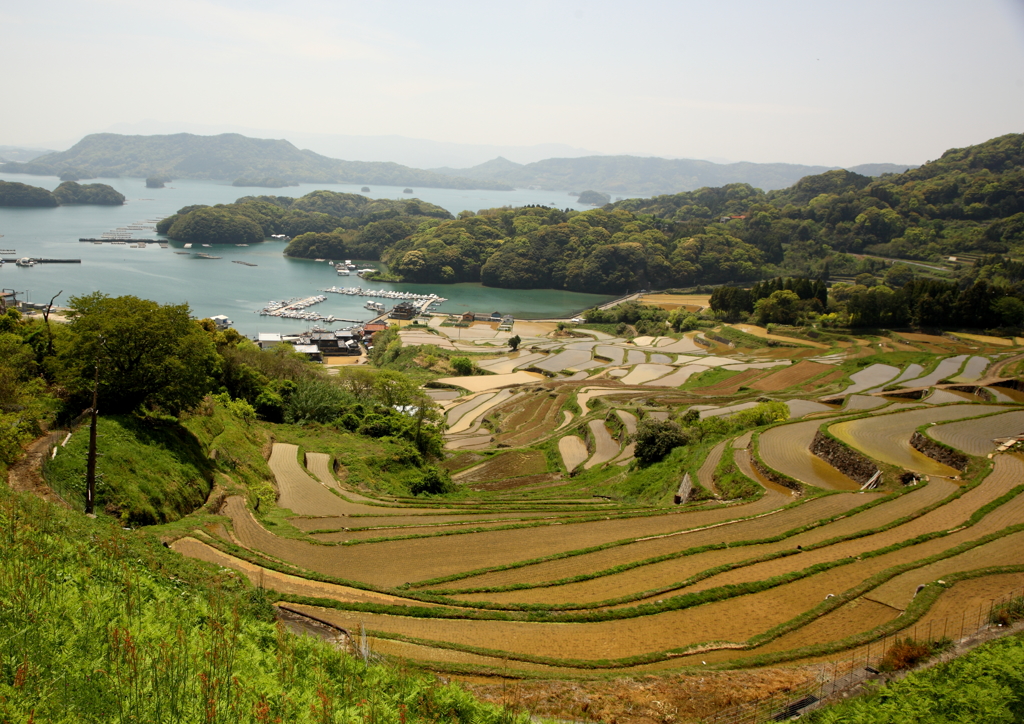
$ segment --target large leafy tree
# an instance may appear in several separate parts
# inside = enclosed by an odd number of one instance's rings
[[[188,304],[165,305],[131,296],[111,297],[98,292],[70,299],[73,315],[68,334],[59,341],[63,382],[72,396],[87,404],[91,397],[95,368],[99,368],[99,406],[105,413],[128,412],[142,406],[176,414],[197,404],[213,386],[213,379],[219,370],[219,361],[213,341],[198,323],[191,318]]]

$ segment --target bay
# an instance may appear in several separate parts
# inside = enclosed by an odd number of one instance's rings
[[[490,288],[477,284],[434,285],[367,283],[354,276],[340,278],[329,264],[283,256],[284,243],[271,241],[244,247],[224,245],[192,249],[193,254],[175,254],[184,245],[173,241],[166,250],[154,244],[142,249],[119,245],[78,242],[79,238],[99,238],[104,232],[138,222],[162,218],[187,205],[229,203],[245,195],[276,195],[298,197],[317,189],[360,194],[360,185],[307,184],[281,189],[248,189],[214,181],[178,180],[163,189],[146,189],[143,179],[117,178],[82,181],[107,183],[127,197],[124,206],[68,206],[40,209],[0,208],[0,249],[15,250],[16,257],[81,258],[82,264],[40,264],[27,269],[5,263],[0,271],[0,286],[20,292],[19,298],[43,304],[60,291],[58,306],[71,296],[100,291],[112,296],[129,294],[163,303],[189,303],[195,316],[227,315],[242,334],[301,331],[311,326],[301,321],[259,316],[258,311],[272,300],[310,297],[323,288],[350,286],[436,294],[449,300],[438,309],[449,313],[497,311],[520,318],[564,317],[609,300],[611,296],[552,290],[514,290]],[[538,204],[583,210],[567,193],[524,189],[507,192],[417,188],[414,194],[403,194],[403,187],[376,186],[363,195],[373,198],[419,198],[452,211]],[[327,294],[327,300],[309,310],[343,319],[366,320],[372,315],[364,308],[365,297]],[[60,183],[58,178],[0,173],[0,179],[53,189]],[[132,237],[167,242],[150,230],[135,230]],[[202,259],[193,255],[200,250],[222,259]],[[231,263],[237,259],[257,266]],[[333,328],[349,326],[338,322]]]

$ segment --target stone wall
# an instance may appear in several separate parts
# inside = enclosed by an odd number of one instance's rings
[[[877,466],[868,458],[818,431],[812,441],[810,448],[811,453],[820,458],[853,480],[861,484],[868,482],[878,471]]]
[[[915,432],[910,439],[911,446],[923,454],[939,462],[961,471],[965,471],[970,459],[964,454],[955,451],[940,444],[919,432]]]
[[[776,473],[763,464],[751,453],[749,459],[753,468],[770,481],[787,488],[794,490],[798,493],[802,493],[803,491],[799,483]]]

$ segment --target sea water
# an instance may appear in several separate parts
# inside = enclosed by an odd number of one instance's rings
[[[238,330],[250,336],[259,332],[296,332],[311,327],[313,323],[258,315],[258,311],[270,302],[311,296],[330,286],[399,290],[448,298],[438,311],[457,313],[468,311],[509,314],[519,318],[563,317],[612,299],[608,296],[553,290],[515,290],[491,288],[472,283],[448,285],[368,283],[355,276],[339,277],[328,263],[284,257],[284,242],[266,242],[241,248],[233,245],[193,246],[190,254],[176,254],[184,245],[158,237],[152,229],[131,231],[132,238],[152,240],[144,249],[119,244],[78,242],[78,238],[99,238],[105,232],[134,223],[163,218],[188,205],[230,203],[245,195],[276,195],[298,197],[317,189],[359,194],[361,185],[306,184],[280,189],[240,188],[214,181],[176,180],[163,189],[147,189],[143,179],[116,178],[82,181],[108,184],[127,197],[124,206],[64,206],[53,208],[0,208],[0,249],[16,251],[3,257],[81,258],[82,264],[40,264],[26,269],[7,263],[0,270],[0,288],[18,290],[20,299],[41,304],[60,292],[56,305],[64,304],[71,296],[100,291],[111,296],[133,295],[163,303],[188,303],[196,317],[227,315]],[[403,194],[403,187],[371,186],[370,198],[419,198],[452,211],[535,204],[583,210],[567,193],[535,190],[495,191],[417,188],[414,194]],[[327,294],[327,300],[306,310],[343,319],[366,320],[373,316],[364,306],[368,297]],[[61,182],[55,177],[0,173],[0,179],[53,189]],[[206,252],[221,259],[200,259],[195,252]],[[257,266],[234,264],[232,260],[244,261]],[[333,328],[350,326],[338,321]],[[170,243],[165,250],[157,242]],[[379,261],[366,263],[380,268]]]

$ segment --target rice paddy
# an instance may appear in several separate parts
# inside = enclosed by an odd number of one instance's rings
[[[900,630],[919,586],[954,580],[919,620],[940,621],[1024,582],[1024,493],[1024,457],[996,450],[998,440],[1024,434],[1020,392],[1004,386],[983,399],[972,390],[998,371],[998,355],[1015,342],[975,335],[940,336],[908,333],[883,339],[813,337],[814,341],[738,326],[748,336],[793,347],[698,345],[693,335],[645,335],[630,341],[583,329],[558,337],[553,325],[515,323],[523,345],[516,353],[496,347],[476,361],[483,373],[440,380],[451,387],[430,391],[444,407],[447,468],[461,493],[451,498],[385,496],[352,484],[341,457],[276,443],[269,461],[279,495],[274,516],[254,509],[239,495],[225,499],[222,521],[172,543],[179,552],[243,572],[287,602],[344,628],[364,626],[378,651],[437,669],[496,675],[576,675],[603,670],[639,673],[733,664],[764,653],[785,661],[806,661],[808,645],[837,656]],[[656,494],[644,489],[654,472],[633,459],[645,419],[716,428],[766,400],[784,402],[790,420],[694,439],[664,469]],[[917,431],[941,445],[970,456],[966,471],[951,467],[910,445]],[[879,488],[861,491],[845,454],[855,453],[880,469]],[[673,493],[687,472],[700,495],[674,505]],[[809,450],[820,430],[838,453],[827,461]],[[920,400],[885,397],[893,389],[927,388]],[[754,492],[729,499],[738,480]],[[699,307],[699,298],[660,303]],[[946,379],[969,387],[947,390]]]

